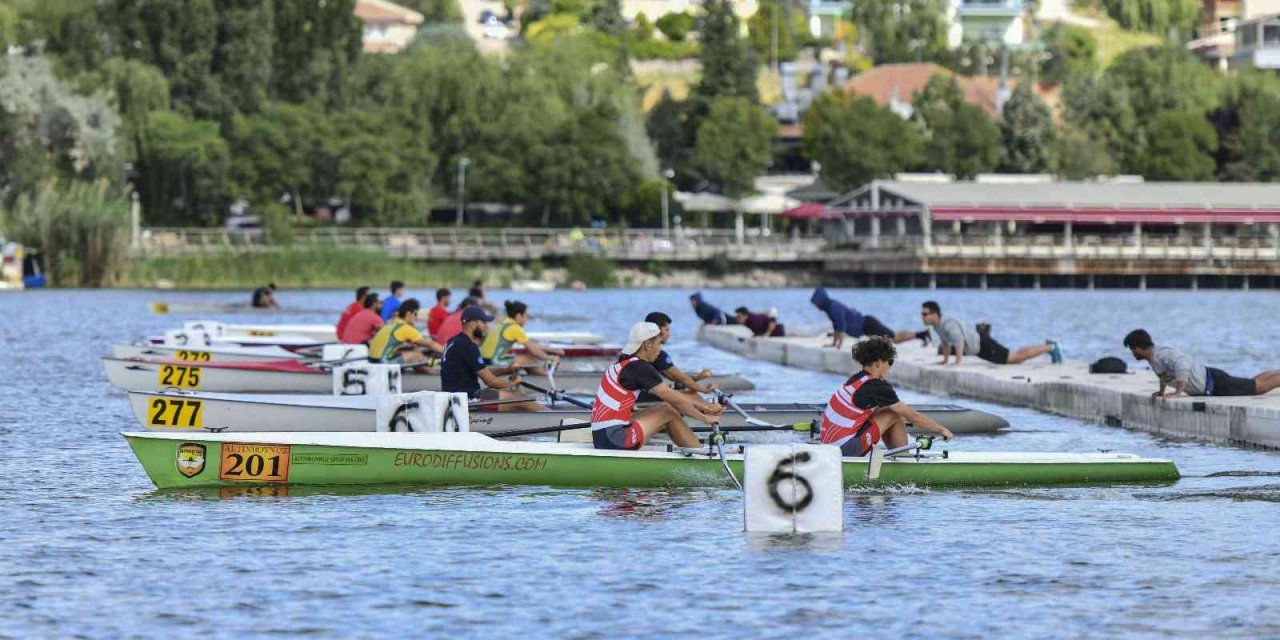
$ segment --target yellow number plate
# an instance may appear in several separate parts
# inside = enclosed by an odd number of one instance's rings
[[[154,398],[150,401],[146,426],[151,427],[181,429],[199,429],[203,427],[203,420],[202,401],[195,399]]]
[[[201,361],[206,362],[211,360],[211,353],[203,351],[179,350],[176,353],[176,359],[183,361]]]
[[[288,482],[290,467],[290,445],[272,445],[229,443],[223,443],[221,454],[219,479],[230,481],[277,482]]]
[[[202,369],[196,366],[176,365],[162,365],[159,372],[158,381],[160,388],[176,387],[181,388],[199,388]]]
[[[276,331],[266,330],[250,330],[246,333],[250,336],[257,337],[271,337],[276,335]]]

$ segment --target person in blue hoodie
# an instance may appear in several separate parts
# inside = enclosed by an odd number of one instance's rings
[[[690,295],[690,304],[695,313],[705,324],[712,325],[723,325],[732,323],[723,311],[703,299],[702,294],[700,292]]]
[[[831,298],[824,287],[818,287],[811,297],[811,303],[817,308],[827,314],[832,324],[833,332],[833,341],[830,346],[840,348],[846,336],[857,338],[863,336],[881,336],[889,338],[899,343],[918,338],[927,342],[928,332],[917,332],[905,331],[895,332],[886,326],[874,316],[863,314],[857,310]]]

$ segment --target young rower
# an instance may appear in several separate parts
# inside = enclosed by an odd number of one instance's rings
[[[821,443],[839,445],[844,457],[860,457],[868,455],[881,438],[890,449],[906,445],[908,438],[906,422],[939,434],[947,441],[955,437],[948,429],[899,400],[891,384],[884,379],[892,366],[896,355],[896,349],[891,339],[883,336],[873,336],[855,345],[852,350],[853,359],[862,365],[862,369],[849,378],[831,397],[822,416],[821,431]]]
[[[416,299],[410,298],[401,303],[396,312],[395,319],[383,326],[370,341],[369,346],[370,361],[375,362],[403,364],[424,362],[426,358],[425,350],[437,353],[443,350],[442,345],[419,332],[415,326],[420,305]]]
[[[381,309],[381,303],[378,292],[368,292],[364,297],[361,310],[348,320],[340,337],[340,341],[344,344],[367,344],[385,324],[380,315]]]
[[[394,317],[396,317],[398,309],[404,299],[406,285],[402,282],[397,280],[390,283],[388,297],[384,299],[381,315],[385,322],[391,322]]]
[[[364,301],[370,290],[369,286],[361,286],[355,290],[355,301],[349,304],[342,312],[338,321],[337,321],[335,334],[341,339],[344,334],[346,325],[361,309],[365,308]]]
[[[451,302],[451,290],[444,288],[439,288],[436,293],[436,298],[437,302],[436,306],[432,307],[428,315],[427,328],[428,334],[434,337],[439,331],[440,327],[450,314],[448,308]]]
[[[481,349],[484,356],[491,364],[501,367],[517,366],[537,375],[547,375],[539,360],[551,360],[553,356],[564,356],[563,349],[545,347],[529,339],[523,327],[529,319],[528,308],[525,303],[517,301],[505,301],[507,317],[498,325],[498,329],[487,336]],[[518,343],[524,345],[528,353],[516,354],[513,350]]]
[[[496,400],[516,399],[524,396],[518,392],[507,390],[519,387],[523,379],[516,374],[510,381],[498,377],[515,373],[516,367],[495,369],[488,366],[481,354],[480,347],[487,333],[488,323],[495,319],[479,306],[469,306],[462,314],[462,331],[446,344],[441,362],[441,390],[445,392],[463,392],[473,399]],[[539,402],[506,404],[498,407],[500,411],[536,411],[544,408]],[[487,387],[482,389],[481,382]]]
[[[687,374],[674,365],[673,360],[663,348],[652,363],[655,369],[667,379],[680,385],[689,393],[712,393],[717,387],[713,382],[704,385],[698,382],[711,376],[711,372],[705,368],[695,375]],[[672,318],[663,312],[652,312],[645,317],[644,321],[657,325],[660,329],[661,344],[665,345],[669,340],[671,333]],[[657,400],[646,392],[641,394],[641,401],[647,402]]]
[[[653,435],[664,431],[679,447],[699,447],[700,442],[682,416],[688,416],[709,424],[717,424],[724,407],[704,402],[696,396],[676,392],[665,385],[661,376],[652,364],[662,350],[661,328],[650,322],[639,322],[631,328],[628,341],[618,361],[606,370],[597,392],[591,419],[593,441],[596,449],[638,449]],[[653,394],[663,402],[637,412],[634,407],[642,390]]]

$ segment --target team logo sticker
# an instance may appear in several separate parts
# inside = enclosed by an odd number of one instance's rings
[[[196,443],[182,443],[177,450],[177,469],[184,476],[190,478],[197,476],[204,470],[206,461],[206,446]]]

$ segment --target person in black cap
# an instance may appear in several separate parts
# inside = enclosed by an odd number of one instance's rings
[[[442,391],[467,393],[471,399],[519,399],[526,396],[515,391],[507,391],[520,386],[523,379],[518,374],[508,381],[498,377],[516,373],[517,366],[492,369],[481,356],[480,347],[487,333],[488,323],[495,319],[479,306],[469,306],[462,313],[462,332],[450,339],[445,345],[440,370]],[[503,405],[498,410],[532,411],[542,409],[540,404],[532,402]]]
[[[275,283],[271,282],[265,287],[261,287],[255,290],[252,295],[252,308],[278,309],[279,305],[274,298],[274,293],[277,289]]]

